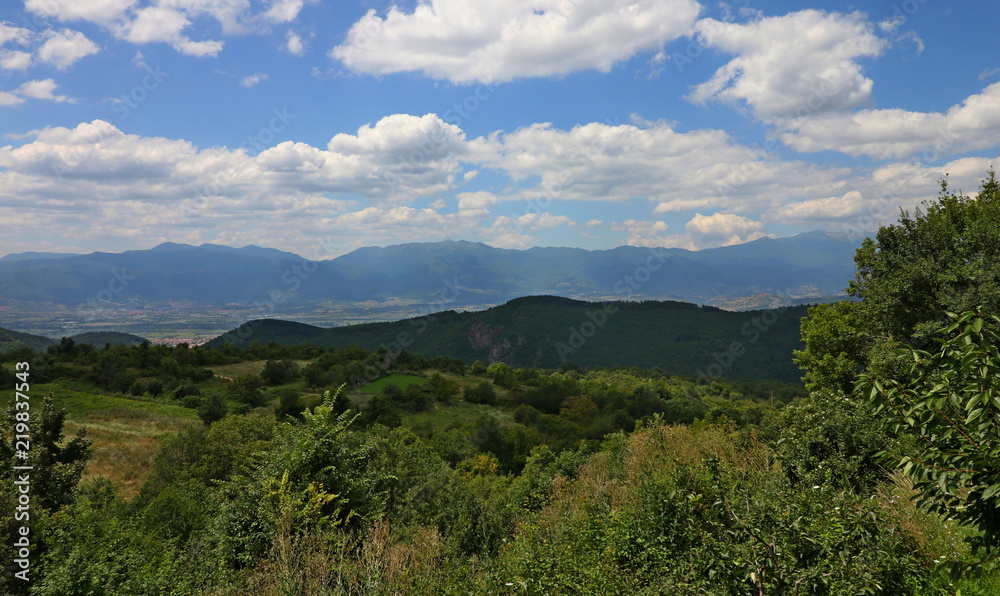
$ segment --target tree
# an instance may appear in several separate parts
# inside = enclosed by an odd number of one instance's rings
[[[288,360],[283,360],[279,361],[273,360],[269,360],[260,374],[260,378],[269,385],[278,385],[283,384],[295,379],[299,376],[299,370],[297,365],[294,361]]]
[[[906,363],[906,375],[902,380],[863,374],[859,386],[896,432],[915,437],[909,452],[898,463],[904,473],[921,493],[920,501],[929,508],[982,531],[973,544],[982,547],[1000,547],[1000,443],[996,439],[1000,430],[1000,317],[970,310],[960,315],[950,314],[952,322],[938,330],[933,339],[936,346],[931,351],[909,347],[898,351],[898,357]]]
[[[219,395],[214,393],[205,397],[198,408],[198,414],[200,419],[207,425],[209,425],[216,421],[221,420],[228,412],[228,408],[224,399]]]
[[[942,180],[940,196],[936,202],[926,202],[912,214],[902,210],[898,224],[880,227],[874,239],[866,239],[856,253],[857,278],[850,283],[848,294],[860,302],[856,303],[814,307],[802,328],[805,350],[796,353],[796,361],[805,371],[805,381],[810,388],[842,389],[849,392],[861,370],[868,370],[882,377],[901,375],[895,353],[903,342],[918,348],[928,348],[931,333],[947,320],[946,312],[962,312],[981,307],[989,312],[1000,312],[1000,204],[1000,183],[991,169],[975,198],[949,191],[947,180]]]
[[[230,388],[230,393],[235,400],[251,407],[258,407],[263,406],[266,402],[266,398],[261,390],[263,382],[260,377],[247,374],[236,377],[233,381]]]
[[[43,398],[40,409],[22,410],[11,407],[5,420],[0,423],[0,459],[5,462],[18,462],[14,465],[31,466],[31,487],[33,495],[37,495],[42,506],[49,511],[55,511],[72,500],[72,495],[92,454],[90,448],[91,443],[86,437],[86,430],[81,427],[74,438],[64,442],[63,432],[67,410],[56,408],[51,394]],[[19,421],[29,425],[31,440],[26,459],[15,459],[19,448],[14,435],[25,433],[17,428]],[[4,466],[0,471],[0,478],[6,485],[11,483],[12,466]]]

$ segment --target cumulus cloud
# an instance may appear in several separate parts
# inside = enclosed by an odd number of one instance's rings
[[[153,201],[168,202],[210,196],[250,202],[264,200],[272,193],[289,193],[312,198],[327,193],[359,196],[378,201],[402,201],[450,190],[460,166],[454,150],[461,146],[463,132],[431,115],[420,117],[397,114],[361,128],[356,135],[335,134],[326,150],[303,143],[286,141],[252,156],[241,149],[214,148],[200,149],[187,141],[125,134],[109,122],[98,120],[72,128],[52,127],[31,132],[30,141],[18,146],[0,147],[0,195],[9,197],[88,196],[119,200],[127,197]],[[51,97],[52,81],[42,81],[17,90],[20,97]]]
[[[842,14],[811,10],[805,10],[781,16],[763,18],[747,23],[730,23],[707,19],[699,21],[694,28],[704,46],[737,56],[718,70],[710,80],[696,86],[688,96],[690,100],[700,103],[716,100],[747,107],[759,118],[769,121],[799,118],[840,109],[862,106],[871,101],[872,80],[863,75],[858,59],[880,55],[888,44],[876,35],[875,28],[861,13]]]
[[[834,195],[819,195],[815,198],[787,202],[764,214],[763,220],[788,225],[806,225],[834,231],[845,231],[859,237],[875,231],[879,226],[896,222],[901,209],[911,210],[926,201],[934,201],[939,188],[938,181],[947,175],[953,189],[976,189],[983,175],[993,164],[989,158],[962,158],[938,165],[909,162],[890,163],[858,176],[853,180],[848,191]]]
[[[630,220],[622,222],[613,222],[610,226],[612,230],[624,232],[623,244],[633,246],[639,246],[660,247],[669,246],[671,242],[666,234],[668,226],[665,222],[657,220],[648,221]]]
[[[304,42],[300,36],[292,31],[287,31],[286,48],[288,52],[296,56],[302,56],[305,52]]]
[[[831,114],[802,121],[795,130],[784,133],[781,137],[784,143],[800,152],[834,150],[853,155],[867,155],[878,158],[899,158],[923,152],[938,154],[950,154],[993,147],[1000,132],[1000,83],[994,83],[978,94],[972,96],[943,112],[917,112],[901,109],[873,109],[850,113]]]
[[[32,57],[29,52],[9,50],[0,51],[0,68],[7,70],[26,70],[30,65],[32,61]]]
[[[591,123],[560,131],[548,123],[537,124],[506,134],[499,134],[472,142],[469,150],[477,153],[480,162],[502,170],[520,185],[514,197],[542,204],[552,200],[610,201],[646,200],[655,203],[655,214],[712,207],[761,208],[761,202],[780,201],[797,196],[817,194],[839,186],[848,170],[793,161],[779,161],[772,156],[735,143],[724,131],[708,129],[679,133],[667,123],[655,122],[641,126]]]
[[[128,9],[132,8],[137,4],[137,0],[93,0],[69,2],[54,2],[50,0],[24,0],[25,9],[32,13],[66,22],[80,20],[92,22],[100,25],[109,26],[122,18]]]
[[[410,13],[394,6],[382,17],[373,9],[351,27],[344,42],[331,50],[330,57],[339,60],[354,71],[378,75],[411,71],[421,72],[430,77],[460,83],[509,81],[517,78],[559,76],[582,70],[608,71],[616,64],[644,51],[657,51],[666,43],[685,34],[699,14],[701,6],[693,0],[578,0],[574,2],[551,0],[432,0],[418,4]]]
[[[18,43],[25,46],[33,33],[31,30],[13,25],[5,22],[0,22],[0,47],[10,42]]]
[[[763,233],[764,224],[760,221],[755,221],[736,214],[719,212],[708,216],[698,213],[689,221],[685,225],[685,229],[694,239],[695,244],[708,244],[713,246],[738,244],[758,239],[767,235]]]
[[[0,91],[0,106],[13,106],[21,104],[27,99],[34,99],[54,101],[58,103],[70,101],[69,97],[65,95],[57,95],[53,93],[58,86],[50,77],[49,79],[33,80],[28,81],[22,84],[17,88],[11,91]]]
[[[66,95],[56,95],[53,93],[58,86],[53,79],[49,79],[29,81],[23,84],[17,89],[16,93],[28,98],[47,100],[58,102],[64,102],[70,99]]]
[[[43,35],[47,39],[38,50],[38,58],[43,62],[51,64],[62,70],[64,70],[82,58],[99,52],[99,46],[86,37],[83,33],[66,29],[58,31],[50,30]]]
[[[304,5],[315,0],[270,0],[261,10],[255,11],[251,0],[89,0],[85,2],[54,2],[50,0],[25,0],[25,9],[34,14],[64,22],[85,21],[99,25],[118,38],[136,44],[167,43],[180,53],[198,57],[215,56],[224,48],[224,41],[209,39],[193,39],[184,32],[195,25],[198,19],[210,18],[217,22],[223,34],[232,35],[267,32],[272,25],[289,23],[297,19]],[[87,47],[76,38],[72,48],[65,47],[69,42],[62,42],[63,48],[55,54],[64,60]],[[7,33],[0,29],[0,45]]]

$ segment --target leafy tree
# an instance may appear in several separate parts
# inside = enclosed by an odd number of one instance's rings
[[[989,312],[1000,312],[1000,194],[1000,184],[991,169],[975,198],[950,191],[946,180],[942,180],[939,198],[912,213],[902,211],[897,224],[881,227],[874,238],[865,240],[855,256],[857,273],[848,290],[849,295],[859,300],[857,304],[814,307],[810,312],[810,319],[801,327],[806,348],[796,354],[796,360],[806,371],[805,381],[811,388],[842,389],[849,391],[861,370],[868,369],[883,377],[903,374],[894,355],[901,342],[920,348],[928,348],[931,332],[947,320],[946,312],[963,312],[980,307]]]
[[[224,399],[221,395],[213,393],[203,398],[198,408],[198,414],[200,419],[207,425],[211,425],[212,423],[222,419],[228,412],[228,408]]]
[[[260,377],[253,375],[246,374],[238,376],[234,379],[230,387],[230,392],[234,400],[252,407],[258,407],[263,406],[266,402],[266,398],[261,390],[263,381]]]
[[[295,391],[291,389],[287,389],[280,392],[279,397],[279,402],[275,409],[275,415],[278,420],[283,420],[288,416],[295,418],[301,418],[302,413],[305,408],[301,401],[299,394]]]
[[[273,360],[268,360],[265,364],[264,368],[260,374],[260,378],[266,383],[270,385],[278,385],[283,384],[295,379],[299,376],[299,370],[297,365],[294,361],[288,360],[283,360],[279,361]]]
[[[51,393],[42,400],[41,407],[28,411],[16,409],[16,405],[9,408],[6,419],[0,423],[0,461],[9,462],[16,461],[16,465],[31,466],[31,489],[45,509],[53,511],[72,501],[73,492],[81,477],[86,464],[92,454],[90,448],[91,443],[86,437],[86,430],[81,427],[74,438],[64,442],[63,430],[67,411],[63,409],[56,409]],[[17,446],[14,435],[23,433],[16,426],[20,421],[29,424],[31,440],[26,459],[17,458]],[[0,471],[0,477],[6,485],[11,482],[12,466],[4,466]]]
[[[492,405],[496,405],[496,394],[492,385],[486,381],[482,381],[474,386],[466,386],[463,390],[463,396],[466,401],[470,403]]]
[[[931,509],[982,531],[973,543],[984,548],[1000,546],[1000,443],[997,438],[1000,427],[1000,317],[970,311],[959,315],[951,314],[952,322],[940,329],[934,338],[936,346],[930,350],[907,348],[899,352],[900,359],[906,362],[906,375],[904,379],[882,378],[868,374],[862,375],[860,386],[876,408],[890,420],[896,432],[915,437],[909,452],[898,462],[904,473],[921,493],[920,501]]]

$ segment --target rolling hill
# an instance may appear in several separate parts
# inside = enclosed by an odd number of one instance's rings
[[[207,347],[221,347],[228,342],[243,347],[255,342],[294,345],[308,342],[323,347],[345,347],[354,343],[369,350],[385,347],[430,356],[449,356],[471,363],[477,360],[485,363],[504,362],[511,365],[553,368],[570,362],[583,366],[620,366],[658,367],[670,374],[738,379],[767,379],[796,382],[802,374],[792,361],[792,350],[800,348],[799,324],[808,307],[800,306],[761,311],[733,312],[674,301],[625,301],[589,302],[550,296],[535,296],[516,299],[484,311],[462,313],[449,311],[399,321],[328,328],[272,319],[253,320],[211,341]]]

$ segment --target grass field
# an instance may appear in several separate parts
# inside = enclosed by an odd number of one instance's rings
[[[471,424],[484,415],[489,415],[495,417],[501,422],[513,422],[513,417],[511,413],[495,407],[479,404],[473,404],[462,401],[456,401],[449,405],[440,405],[435,409],[426,412],[406,413],[401,414],[403,424],[411,429],[418,427],[433,430],[445,429],[455,424]]]
[[[427,381],[425,378],[412,375],[398,374],[393,374],[357,389],[358,392],[365,393],[380,393],[387,385],[394,385],[405,391],[410,385],[417,384],[422,384]]]
[[[63,436],[71,439],[80,427],[86,428],[93,455],[84,473],[84,480],[107,477],[126,499],[136,494],[149,471],[162,440],[177,433],[185,427],[201,423],[195,411],[184,407],[83,390],[74,384],[55,383],[33,385],[31,392],[32,399],[37,404],[47,395],[51,394],[55,405],[68,411]]]

